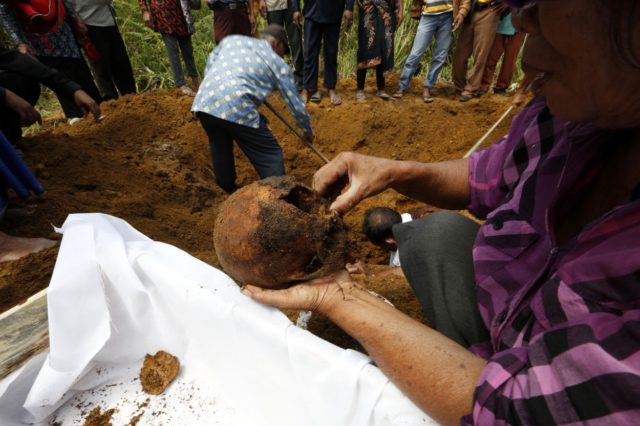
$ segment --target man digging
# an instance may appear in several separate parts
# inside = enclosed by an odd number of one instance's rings
[[[204,79],[195,98],[192,108],[209,138],[214,173],[218,184],[226,193],[237,190],[233,146],[233,140],[237,143],[253,165],[261,179],[272,176],[280,176],[285,174],[282,149],[267,126],[267,119],[256,110],[273,91],[277,89],[302,130],[306,142],[311,143],[313,139],[310,118],[296,89],[292,71],[282,58],[289,50],[284,28],[272,23],[262,33],[260,39],[236,35],[226,37],[215,49],[209,57]]]

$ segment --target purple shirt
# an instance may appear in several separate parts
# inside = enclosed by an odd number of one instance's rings
[[[597,175],[619,134],[595,129],[591,126],[565,122],[553,118],[543,102],[537,102],[524,109],[514,120],[508,136],[488,149],[473,155],[470,160],[470,211],[487,221],[480,229],[473,251],[479,309],[491,337],[490,341],[471,349],[489,361],[476,387],[472,414],[462,418],[464,424],[568,424],[591,421],[615,424],[640,424],[640,191],[636,190],[628,201],[587,225],[577,236],[558,246],[551,231],[558,216],[562,216]]]

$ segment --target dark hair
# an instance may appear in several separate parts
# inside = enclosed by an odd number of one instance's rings
[[[640,22],[640,2],[637,0],[621,0],[617,1],[605,0],[599,0],[599,8],[603,14],[608,27],[609,38],[612,50],[620,59],[632,67],[640,69],[640,40],[638,23]]]
[[[376,207],[366,211],[363,223],[363,232],[372,243],[378,245],[384,244],[386,238],[392,237],[392,226],[398,223],[402,223],[402,218],[400,214],[391,208],[383,207]]]

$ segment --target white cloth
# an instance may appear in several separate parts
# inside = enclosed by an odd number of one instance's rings
[[[118,407],[112,418],[112,424],[127,424],[134,414],[144,411],[139,424],[284,426],[291,425],[423,425],[434,423],[410,401],[362,353],[339,348],[293,325],[279,310],[259,304],[241,294],[237,285],[224,273],[172,246],[150,240],[122,220],[102,214],[75,214],[68,217],[61,230],[64,235],[48,293],[50,352],[34,357],[23,367],[0,382],[0,425],[9,426],[32,422],[39,425],[54,421],[64,424],[81,424],[85,415],[98,404],[103,410]],[[162,396],[149,396],[142,392],[137,377],[144,354],[165,350],[177,356],[182,364],[180,374]]]
[[[73,7],[87,25],[102,27],[114,26],[116,23],[111,9],[112,5],[112,0],[70,0]]]
[[[389,265],[391,266],[400,267],[401,265],[399,255],[399,250],[395,250],[390,252],[390,256]],[[409,222],[413,220],[412,216],[408,213],[402,213],[401,215],[402,219],[402,223],[404,223]]]

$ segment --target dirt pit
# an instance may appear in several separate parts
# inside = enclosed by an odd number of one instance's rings
[[[213,266],[221,267],[214,249],[212,230],[219,207],[229,197],[214,184],[207,136],[189,111],[192,98],[181,96],[177,90],[159,90],[125,97],[102,104],[105,119],[97,123],[87,118],[71,126],[49,119],[46,130],[24,138],[19,145],[27,162],[47,190],[43,196],[30,202],[12,199],[12,205],[19,208],[9,212],[2,226],[7,233],[20,236],[60,238],[53,232],[52,225],[60,226],[69,213],[99,212],[118,216],[153,239],[177,246]],[[398,159],[425,161],[460,159],[508,107],[510,100],[501,96],[488,95],[465,103],[458,102],[451,87],[439,87],[433,104],[425,104],[421,98],[421,81],[415,80],[411,91],[401,99],[385,101],[373,96],[373,85],[366,89],[371,98],[364,102],[355,102],[355,81],[343,81],[338,88],[343,95],[344,103],[336,107],[329,105],[326,96],[321,104],[308,104],[319,150],[330,159],[343,150]],[[18,303],[48,285],[58,249],[53,248],[14,262],[0,264],[0,312]],[[386,206],[405,212],[421,204],[392,191],[387,191],[362,203],[343,218],[349,229],[349,256],[368,264],[385,265],[389,255],[367,242],[360,230],[364,210],[376,206]],[[306,147],[269,111],[263,108],[274,134],[283,147],[286,171],[298,181],[310,186],[314,173],[323,163]],[[390,300],[400,309],[420,320],[421,312],[404,279],[365,279],[366,286]],[[309,328],[324,338],[345,347],[355,347],[339,330],[315,316]],[[258,180],[258,176],[241,152],[236,148],[237,184],[243,186]],[[269,102],[290,117],[277,95]],[[489,140],[495,140],[507,131],[507,120]],[[396,76],[388,79],[388,89],[393,90],[397,83]]]

